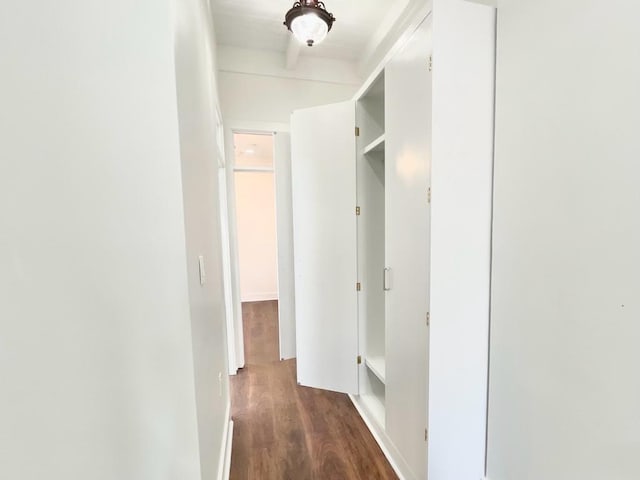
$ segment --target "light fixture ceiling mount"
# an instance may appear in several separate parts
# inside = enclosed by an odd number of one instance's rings
[[[284,25],[292,32],[297,39],[311,47],[323,41],[327,34],[331,30],[335,17],[327,11],[323,2],[315,0],[301,0],[294,3],[292,8],[286,13]]]

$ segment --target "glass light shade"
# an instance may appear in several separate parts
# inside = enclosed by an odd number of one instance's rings
[[[328,24],[321,18],[313,12],[309,12],[294,18],[291,22],[291,30],[298,40],[310,46],[320,44],[325,38],[329,30]]]

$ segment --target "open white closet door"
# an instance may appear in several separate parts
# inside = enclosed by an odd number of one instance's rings
[[[302,385],[353,394],[358,391],[358,357],[356,229],[356,218],[355,107],[353,101],[294,111],[291,122],[293,218],[294,244],[295,291],[297,368],[298,382]]]

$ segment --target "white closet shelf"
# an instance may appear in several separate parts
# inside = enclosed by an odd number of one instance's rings
[[[367,356],[365,359],[365,364],[374,375],[384,384],[385,382],[385,375],[386,371],[385,364],[385,358],[382,356]]]
[[[363,153],[366,154],[373,152],[380,152],[384,151],[385,138],[385,134],[384,133],[378,137],[365,147]]]
[[[373,419],[378,423],[380,427],[385,428],[385,407],[382,399],[379,397],[372,394],[365,394],[360,396],[362,403],[368,411]]]

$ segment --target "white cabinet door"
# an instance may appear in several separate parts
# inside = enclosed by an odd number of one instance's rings
[[[426,319],[429,306],[429,252],[430,218],[429,195],[431,160],[431,75],[429,67],[429,58],[431,51],[431,18],[429,17],[413,35],[406,46],[390,61],[385,70],[386,175],[385,184],[387,197],[386,214],[386,259],[390,280],[386,294],[386,424],[388,435],[411,468],[416,478],[426,478],[426,455],[425,430],[427,426],[428,330]]]
[[[358,347],[357,306],[356,218],[355,111],[354,102],[346,102],[295,111],[292,116],[292,176],[297,370],[299,383],[307,386],[348,393],[357,393],[358,377],[357,363]]]

